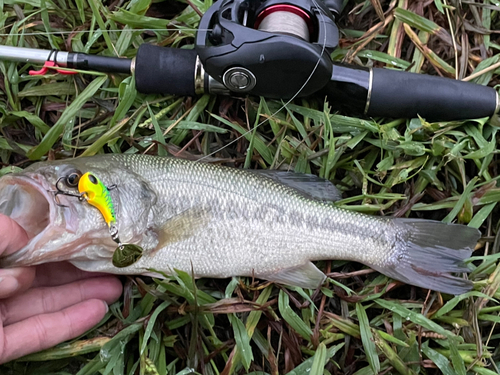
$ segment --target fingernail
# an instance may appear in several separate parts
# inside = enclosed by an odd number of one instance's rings
[[[4,298],[9,296],[16,292],[19,288],[20,285],[18,281],[15,277],[5,276],[7,277],[1,277],[0,280],[0,298]]]
[[[105,310],[105,314],[109,311],[109,307],[107,303],[104,301],[102,301],[105,306],[106,312]]]

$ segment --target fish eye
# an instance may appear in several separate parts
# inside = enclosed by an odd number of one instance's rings
[[[82,175],[83,174],[79,171],[74,170],[69,174],[68,174],[65,180],[67,186],[70,187],[77,187],[78,185],[79,180]]]
[[[88,177],[91,183],[95,184],[96,186],[98,183],[97,179],[94,175],[90,174],[89,173]]]

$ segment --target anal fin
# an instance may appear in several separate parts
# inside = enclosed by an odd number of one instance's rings
[[[293,286],[311,289],[315,289],[322,285],[326,278],[325,274],[321,271],[310,261],[305,264],[297,267],[284,269],[275,273],[266,275],[262,275],[262,278],[278,283]]]

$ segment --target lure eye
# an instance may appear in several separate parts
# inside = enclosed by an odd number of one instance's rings
[[[98,184],[98,180],[97,179],[94,175],[90,174],[89,173],[88,178],[90,181],[92,183],[96,185]]]
[[[75,172],[71,172],[66,178],[65,181],[67,186],[70,187],[77,187],[78,185],[79,180],[82,174],[82,173],[78,171],[73,171]]]

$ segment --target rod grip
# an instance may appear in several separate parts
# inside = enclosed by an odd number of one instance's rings
[[[195,96],[195,69],[197,53],[193,50],[162,47],[146,44],[142,44],[139,48],[136,58],[135,65],[135,77],[137,90],[142,93],[171,94],[185,96]]]
[[[428,121],[446,121],[470,119],[493,116],[497,109],[497,93],[493,88],[463,81],[433,76],[378,68],[373,68],[372,77],[371,93],[368,98],[369,102],[366,114],[370,116],[375,116],[399,118],[401,117],[412,118],[419,115]]]

